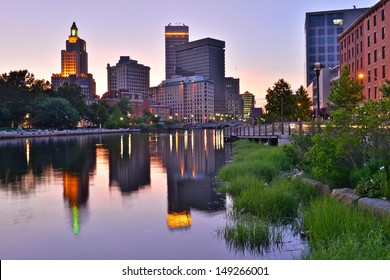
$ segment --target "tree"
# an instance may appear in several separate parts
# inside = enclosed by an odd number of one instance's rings
[[[307,92],[302,85],[301,85],[299,89],[297,91],[295,97],[295,105],[296,103],[295,112],[295,116],[297,119],[304,120],[309,120],[311,116],[311,110],[310,108],[313,104],[307,93]]]
[[[348,66],[344,66],[341,72],[339,80],[333,82],[331,88],[329,98],[330,103],[331,101],[330,108],[333,110],[341,108],[346,108],[349,112],[355,109],[363,99],[362,93],[364,86],[360,82],[350,76],[350,70]]]
[[[33,74],[30,73],[26,70],[22,70],[18,71],[11,71],[9,74],[5,73],[0,76],[0,99],[2,103],[1,106],[0,121],[1,125],[10,127],[13,126],[17,126],[21,124],[29,111],[32,103],[34,99],[45,96],[51,92],[51,86],[49,82],[42,80],[36,80]]]
[[[385,80],[383,84],[379,89],[383,94],[383,98],[390,98],[390,80],[386,79]]]
[[[113,129],[116,128],[124,127],[128,126],[128,122],[126,117],[123,115],[118,106],[115,106],[114,110],[110,115],[107,120],[105,124],[106,127],[109,128]]]
[[[68,128],[72,128],[76,127],[79,119],[79,115],[76,109],[71,106],[70,102],[65,99],[57,97],[54,98],[50,97],[42,98],[37,99],[34,105],[34,111],[32,115],[33,122],[34,126],[44,128],[56,128],[61,129]]]
[[[133,112],[130,101],[125,97],[123,97],[113,106],[118,106],[119,109],[124,116],[128,116],[128,115],[133,113]]]
[[[282,79],[275,83],[272,89],[268,88],[266,97],[267,103],[265,107],[267,112],[267,120],[271,122],[275,121],[284,120],[292,120],[294,116],[295,100],[294,100],[290,84],[289,84]]]
[[[58,97],[63,98],[69,101],[72,107],[76,109],[81,117],[87,117],[88,107],[85,102],[80,86],[75,84],[67,85],[69,84],[65,84],[60,87],[57,90],[54,94],[55,97]]]

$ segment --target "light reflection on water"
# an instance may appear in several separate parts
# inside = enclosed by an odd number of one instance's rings
[[[5,140],[0,141],[0,240],[0,259],[254,259],[259,258],[282,259],[298,258],[303,245],[293,239],[293,251],[273,251],[263,256],[230,250],[223,240],[216,235],[217,230],[226,224],[225,196],[214,191],[215,184],[213,179],[218,169],[231,158],[231,146],[224,143],[222,133],[213,131],[182,131],[169,134],[136,134],[83,136]]]

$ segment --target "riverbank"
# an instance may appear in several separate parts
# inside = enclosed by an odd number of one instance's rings
[[[345,204],[340,197],[346,197],[334,192],[332,196],[323,196],[324,190],[314,182],[303,178],[292,178],[295,172],[290,172],[291,159],[287,156],[283,147],[268,147],[246,141],[237,141],[233,147],[233,162],[221,170],[217,177],[223,182],[221,189],[231,195],[233,199],[233,214],[235,223],[226,227],[221,233],[229,243],[236,247],[262,250],[274,242],[283,246],[283,238],[279,238],[282,232],[274,231],[282,225],[292,228],[296,234],[301,235],[302,240],[308,240],[310,248],[301,255],[301,259],[390,259],[390,222],[387,216],[378,215],[375,211],[369,211],[359,208],[357,203]],[[365,201],[365,198],[359,198],[358,201]],[[261,228],[258,223],[263,224]]]
[[[140,129],[128,128],[113,129],[97,128],[93,128],[91,129],[86,129],[64,130],[45,130],[35,129],[25,130],[21,129],[12,131],[0,131],[0,139],[28,138],[33,137],[41,137],[60,136],[83,135],[97,134],[120,133],[135,133],[140,132]]]

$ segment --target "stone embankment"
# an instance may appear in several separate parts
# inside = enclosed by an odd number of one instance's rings
[[[61,136],[82,135],[95,134],[118,133],[126,133],[139,132],[139,129],[134,129],[122,128],[120,129],[85,129],[63,130],[25,130],[21,129],[13,131],[0,131],[0,139],[26,138],[33,137],[40,137]]]
[[[322,195],[332,197],[339,201],[348,205],[355,205],[362,209],[373,211],[375,213],[380,214],[384,214],[390,216],[390,201],[385,199],[379,198],[375,198],[361,197],[357,195],[354,189],[347,188],[337,189],[332,189],[327,185],[322,183],[311,179],[303,178],[303,172],[302,174],[298,174],[292,177],[300,178],[305,181],[308,182],[316,187]]]

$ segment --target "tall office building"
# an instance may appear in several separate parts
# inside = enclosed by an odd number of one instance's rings
[[[66,42],[66,50],[61,50],[61,74],[52,74],[51,80],[53,88],[56,89],[65,84],[76,84],[80,86],[82,91],[83,96],[87,99],[92,99],[96,94],[96,84],[92,74],[88,73],[88,54],[86,50],[86,42],[78,36],[78,29],[75,22],[72,23],[68,40]]]
[[[242,109],[243,114],[243,118],[246,119],[250,118],[251,109],[254,108],[255,104],[255,96],[251,93],[247,91],[246,92],[240,95],[241,99]]]
[[[182,24],[173,25],[169,24],[170,25],[165,26],[165,56],[166,78],[167,80],[172,78],[176,73],[176,46],[189,42],[189,27]]]
[[[107,64],[107,76],[108,92],[114,92],[125,91],[131,94],[139,94],[144,100],[148,99],[148,91],[150,84],[150,67],[139,64],[136,60],[132,60],[129,56],[120,56],[118,63],[114,66],[110,66],[110,64]]]
[[[339,40],[341,52],[341,59],[340,68],[342,69],[345,65],[349,66],[351,72],[351,76],[355,78],[361,78],[364,86],[363,93],[366,101],[372,100],[377,101],[382,98],[382,94],[379,89],[386,79],[390,79],[390,35],[385,33],[390,29],[390,0],[381,0],[365,13],[339,36]]]
[[[225,113],[225,43],[226,42],[210,38],[206,38],[199,40],[179,45],[176,48],[176,74],[185,77],[197,75],[202,76],[207,80],[214,82],[214,111],[216,118]]]
[[[315,74],[312,68],[314,63],[319,62],[327,68],[332,68],[340,64],[339,50],[340,51],[337,37],[357,19],[370,8],[355,8],[353,9],[313,12],[306,13],[305,25],[306,45],[306,82],[307,86],[312,82],[315,77]]]
[[[226,77],[225,80],[226,91],[225,94],[226,94],[225,98],[226,106],[225,104],[226,110],[226,114],[230,115],[233,118],[235,118],[242,115],[242,113],[240,109],[240,80],[232,77]]]
[[[166,80],[156,87],[151,88],[149,89],[151,97],[158,103],[167,106],[171,109],[171,115],[176,120],[186,123],[204,123],[214,119],[214,83],[200,76],[190,76],[188,77],[180,77]]]

